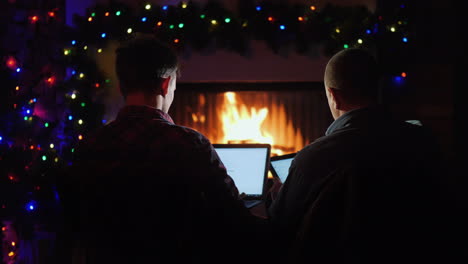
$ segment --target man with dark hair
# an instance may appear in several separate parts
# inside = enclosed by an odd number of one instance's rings
[[[395,120],[378,102],[379,71],[375,60],[368,52],[358,49],[347,49],[333,56],[326,67],[324,79],[326,95],[331,112],[335,120],[326,131],[326,135],[298,152],[290,168],[287,179],[269,210],[270,216],[278,237],[286,247],[283,261],[290,263],[404,263],[413,261],[417,263],[432,258],[437,251],[431,251],[437,231],[434,212],[438,193],[435,187],[435,178],[440,160],[438,149],[424,128]]]
[[[117,50],[116,69],[121,89],[126,105],[120,111],[116,119],[83,142],[77,151],[76,161],[71,171],[70,182],[64,189],[65,209],[67,218],[72,220],[76,263],[141,263],[240,263],[241,259],[254,261],[257,251],[243,250],[251,243],[257,243],[256,220],[243,205],[237,189],[210,143],[203,135],[189,128],[175,125],[168,113],[176,89],[177,67],[177,56],[172,50],[151,37],[133,39]]]

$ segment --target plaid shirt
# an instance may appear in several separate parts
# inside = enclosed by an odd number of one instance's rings
[[[219,253],[232,251],[246,236],[251,237],[256,220],[244,206],[238,195],[238,191],[208,139],[192,129],[175,125],[169,115],[154,108],[143,106],[126,106],[119,113],[115,120],[87,139],[83,143],[77,150],[77,158],[70,172],[70,181],[67,185],[69,218],[73,219],[75,232],[90,248],[97,247],[101,250],[93,257],[98,260],[101,255],[104,263],[118,263],[131,256],[133,263],[135,255],[128,255],[133,249],[139,252],[142,261],[159,259],[163,261],[165,256],[177,256],[178,260],[193,263],[199,260],[208,261],[214,250]],[[132,247],[133,241],[138,241],[139,247]],[[140,246],[145,243],[146,251],[142,252]],[[116,257],[110,262],[111,255]]]

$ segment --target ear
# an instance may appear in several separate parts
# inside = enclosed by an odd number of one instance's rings
[[[161,85],[161,94],[164,98],[167,94],[169,89],[169,85],[171,78],[171,76],[170,76],[166,78],[163,78]]]
[[[332,88],[327,87],[327,91],[329,94],[332,105],[335,109],[340,110],[342,109],[340,109],[342,106],[342,98],[340,93],[339,90]]]

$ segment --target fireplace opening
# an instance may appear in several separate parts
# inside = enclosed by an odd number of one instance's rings
[[[213,143],[267,143],[272,145],[272,155],[281,155],[296,152],[317,138],[323,135],[327,127],[332,121],[332,117],[329,111],[322,83],[183,83],[178,85],[175,98],[170,113],[177,124],[192,128],[202,133]]]

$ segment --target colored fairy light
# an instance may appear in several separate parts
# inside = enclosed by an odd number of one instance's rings
[[[106,12],[105,15],[107,17],[111,14],[108,12]]]
[[[371,34],[373,32],[369,29],[367,29],[366,32],[366,34]]]
[[[80,77],[81,79],[85,77],[85,74],[84,73],[80,73],[79,75],[79,79]]]
[[[26,208],[28,211],[32,211],[35,210],[36,206],[34,205],[36,205],[35,201],[30,201],[30,202],[26,204]]]
[[[314,6],[310,6],[310,9],[313,11],[317,10],[316,9],[316,7]]]
[[[408,38],[404,37],[402,39],[403,42],[407,43],[408,42]]]
[[[174,25],[170,25],[169,27],[170,29],[174,29],[175,26]]]
[[[341,33],[341,30],[338,28],[336,28],[335,31],[337,33]]]
[[[131,29],[133,28],[128,28],[127,31],[128,34],[131,34],[133,30]]]
[[[39,19],[39,17],[37,16],[32,16],[31,19],[32,23],[34,23],[38,21]]]
[[[394,76],[394,82],[399,85],[400,84],[402,84],[403,80],[404,79],[400,76],[396,76],[395,78]]]
[[[92,17],[88,17],[88,21],[91,22],[93,21],[93,18]]]
[[[96,88],[99,88],[100,86],[99,82],[98,84],[97,82],[95,85]]]
[[[76,43],[76,40],[72,40],[71,43],[73,45],[77,44]]]
[[[110,79],[106,79],[105,82],[106,83],[110,83]]]
[[[404,23],[402,21],[398,21],[398,24],[401,25]]]
[[[174,38],[174,43],[176,43],[176,44],[180,42],[180,40],[176,38],[175,40]]]
[[[160,21],[156,24],[158,27],[161,27],[163,23]]]
[[[6,231],[6,227],[2,227],[2,230],[3,232]]]
[[[26,113],[29,114],[32,112],[28,109],[27,111],[26,109]]]
[[[217,23],[217,21],[215,20],[211,20],[211,24],[214,25],[218,24]]]
[[[358,42],[360,44],[364,43],[363,42],[363,40],[362,39],[358,39],[357,43]]]
[[[79,121],[78,119],[78,124],[81,125],[83,124],[83,120],[81,118]]]
[[[47,156],[43,155],[42,158],[43,161],[46,161],[47,160]]]
[[[54,162],[56,162],[56,164],[59,160],[59,158],[57,157],[55,157]]]
[[[88,48],[87,44],[86,46],[83,47],[84,50],[87,50]]]
[[[65,49],[64,52],[65,57],[66,56],[70,54],[70,50],[69,49]]]
[[[74,70],[70,73],[73,75],[77,74],[76,73],[76,71]]]
[[[21,72],[21,68],[17,67],[19,68],[16,68],[16,72],[18,73]]]
[[[274,19],[274,18],[270,16],[269,18],[268,16],[268,21],[272,22]]]
[[[48,16],[51,17],[55,17],[55,12],[50,11],[49,13],[48,11]]]
[[[302,17],[298,17],[298,21],[302,22],[303,20],[304,22],[304,18]]]
[[[83,136],[81,135],[79,135],[78,138],[79,140],[83,140]]]
[[[117,11],[115,14],[116,16],[120,16],[121,15],[121,11]]]
[[[46,81],[49,85],[53,85],[55,82],[55,77],[51,76],[53,77],[49,77]]]
[[[103,119],[102,122],[102,124],[106,124],[107,122],[107,120]]]
[[[230,23],[231,22],[231,18],[225,18],[225,23]]]
[[[407,76],[406,72],[402,72],[401,76],[404,78],[408,77]]]
[[[257,11],[261,11],[262,9],[262,7],[261,6],[257,6],[256,9]]]
[[[392,32],[396,32],[396,28],[395,27],[391,27],[390,30]]]
[[[183,22],[182,24],[181,22],[178,26],[179,28],[183,28],[184,26]]]
[[[76,99],[76,94],[74,92],[71,96],[71,99]]]
[[[48,128],[49,127],[49,123],[47,121],[44,125],[44,127]]]
[[[96,15],[96,13],[94,12],[90,15],[93,17],[97,16]]]
[[[166,6],[165,4],[162,8],[163,10],[167,10],[168,8],[167,4]]]
[[[102,49],[100,47],[97,52],[100,53],[102,53]]]
[[[17,62],[15,58],[13,57],[9,57],[7,60],[7,68],[8,66],[11,70],[12,69],[16,68],[17,64]]]
[[[11,244],[14,248],[16,246],[16,242],[12,241]]]
[[[2,135],[1,137],[0,135],[0,141],[4,140],[3,139]]]
[[[28,117],[26,115],[24,118],[24,121],[27,121],[28,119]]]
[[[29,117],[28,120],[31,121],[33,120],[33,117]]]
[[[102,33],[101,36],[101,38],[104,38],[108,35],[106,33]]]
[[[146,4],[148,5],[145,5],[145,9],[148,10],[150,10],[152,6],[150,4]]]
[[[49,146],[50,148],[54,148],[55,147],[53,143],[52,142]]]
[[[207,16],[204,14],[203,14],[199,16],[201,17],[199,18],[203,19]]]
[[[279,26],[280,30],[285,30],[286,28],[286,26],[285,25],[281,25]]]
[[[182,3],[182,8],[185,8],[183,9],[187,8],[188,4],[185,2]]]
[[[244,26],[244,28],[248,26],[248,22],[244,22],[242,25],[243,28]]]
[[[72,147],[71,152],[74,153],[75,149],[73,148]]]
[[[73,120],[73,116],[71,115],[69,115],[68,118],[68,120],[71,120],[69,121]]]
[[[344,44],[343,46],[346,50],[347,48],[348,50],[349,46],[348,44]]]
[[[18,91],[20,90],[20,87],[18,86],[16,86],[15,90]]]
[[[8,253],[8,256],[11,257],[15,256],[15,252],[12,251]]]
[[[81,105],[81,107],[85,107],[86,105],[86,103],[82,102]]]
[[[147,17],[142,17],[141,20],[142,22],[146,22],[147,21]]]

